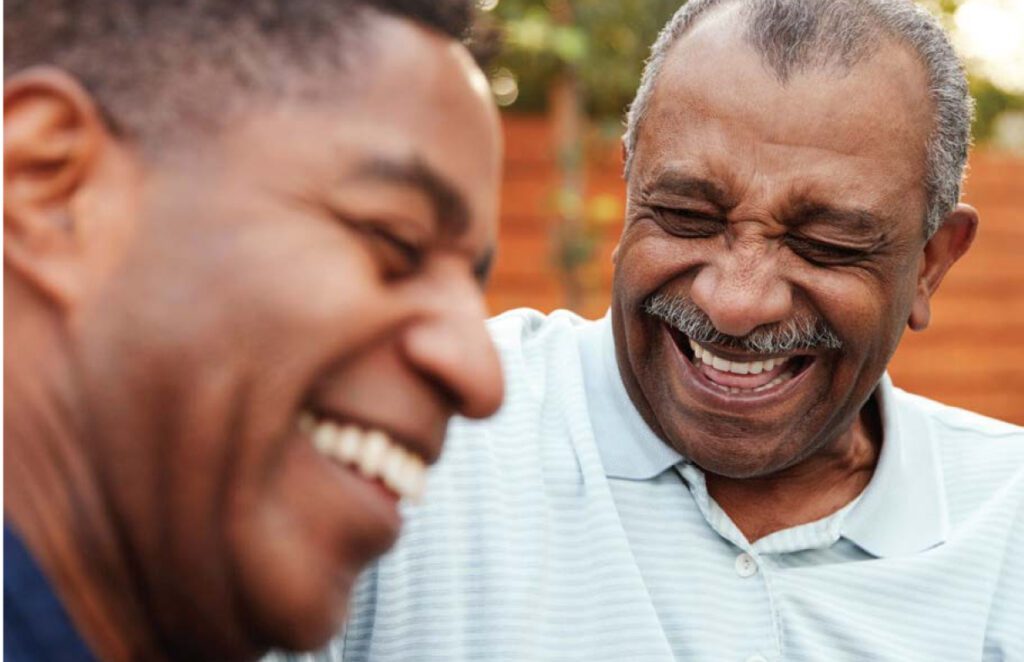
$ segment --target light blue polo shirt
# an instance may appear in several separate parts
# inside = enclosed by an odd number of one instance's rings
[[[780,531],[750,544],[706,491],[703,473],[658,439],[632,407],[616,368],[609,317],[591,323],[563,310],[548,316],[520,309],[494,319],[491,327],[504,364],[507,399],[500,413],[485,422],[454,422],[441,462],[432,473],[423,506],[409,509],[400,544],[360,579],[347,629],[318,658],[326,660],[735,660],[1024,661],[1024,430],[902,392],[884,377],[876,392],[883,423],[883,443],[875,473],[862,495],[823,520]]]

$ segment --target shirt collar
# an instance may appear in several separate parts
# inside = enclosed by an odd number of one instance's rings
[[[950,530],[943,477],[937,449],[927,422],[915,408],[897,406],[899,394],[886,373],[880,381],[875,393],[882,420],[883,444],[873,477],[856,503],[842,519],[842,535],[872,555],[882,557],[905,555],[933,547],[945,541]],[[633,480],[650,480],[686,459],[653,433],[634,406],[623,384],[617,365],[610,312],[595,323],[579,326],[579,344],[585,387],[595,440],[606,474],[610,478]]]
[[[634,406],[625,388],[617,365],[611,321],[610,310],[601,320],[579,327],[579,344],[586,396],[596,443],[607,477],[631,480],[653,479],[685,458],[665,443],[653,433]]]
[[[880,557],[900,556],[922,551],[946,542],[950,528],[943,474],[936,442],[927,420],[916,407],[899,406],[900,393],[893,385],[889,375],[884,374],[875,393],[882,419],[883,443],[874,474],[859,501],[844,520],[842,534],[870,554]]]

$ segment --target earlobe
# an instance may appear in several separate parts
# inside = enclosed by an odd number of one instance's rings
[[[4,84],[4,265],[51,299],[66,303],[78,286],[77,263],[80,257],[75,201],[98,158],[97,151],[107,132],[88,93],[70,75],[52,68],[35,68],[18,73]]]
[[[958,204],[956,208],[945,217],[940,227],[925,245],[919,270],[915,293],[908,324],[912,330],[919,331],[926,328],[930,320],[930,300],[939,287],[949,269],[969,248],[975,236],[979,219],[977,212],[973,207],[965,204]]]
[[[914,301],[912,305],[910,316],[908,320],[908,327],[914,331],[922,331],[926,329],[930,322],[930,293],[925,286],[923,280],[919,280],[917,286]]]

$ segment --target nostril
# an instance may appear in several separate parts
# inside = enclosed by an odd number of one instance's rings
[[[450,412],[461,412],[465,407],[464,398],[446,382],[429,373],[422,372],[423,377],[429,382],[432,389],[439,399],[443,402],[446,409]]]

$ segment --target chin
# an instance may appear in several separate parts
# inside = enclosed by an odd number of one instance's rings
[[[259,614],[253,614],[259,637],[265,649],[279,649],[297,652],[310,652],[324,647],[340,630],[348,613],[349,592],[325,594],[322,585],[316,594],[297,596],[294,591],[283,591],[278,601],[263,604]]]
[[[293,628],[276,644],[275,648],[298,652],[311,652],[325,647],[335,635],[339,634],[347,614],[347,607],[338,611],[336,617],[318,621],[313,618],[301,626]]]
[[[758,477],[772,473],[772,469],[759,458],[738,457],[734,455],[728,456],[712,453],[708,454],[694,453],[691,460],[706,473],[733,479],[746,479]]]
[[[341,563],[327,550],[303,539],[301,533],[285,528],[274,530],[260,528],[260,537],[240,539],[236,549],[239,553],[232,565],[241,625],[246,637],[264,652],[271,649],[295,651],[310,651],[323,647],[341,629],[348,612],[348,603],[359,568],[353,563]]]
[[[791,464],[793,459],[772,441],[739,436],[706,438],[699,440],[690,439],[690,444],[675,444],[682,454],[707,473],[733,479],[746,479],[767,476],[782,470]]]

